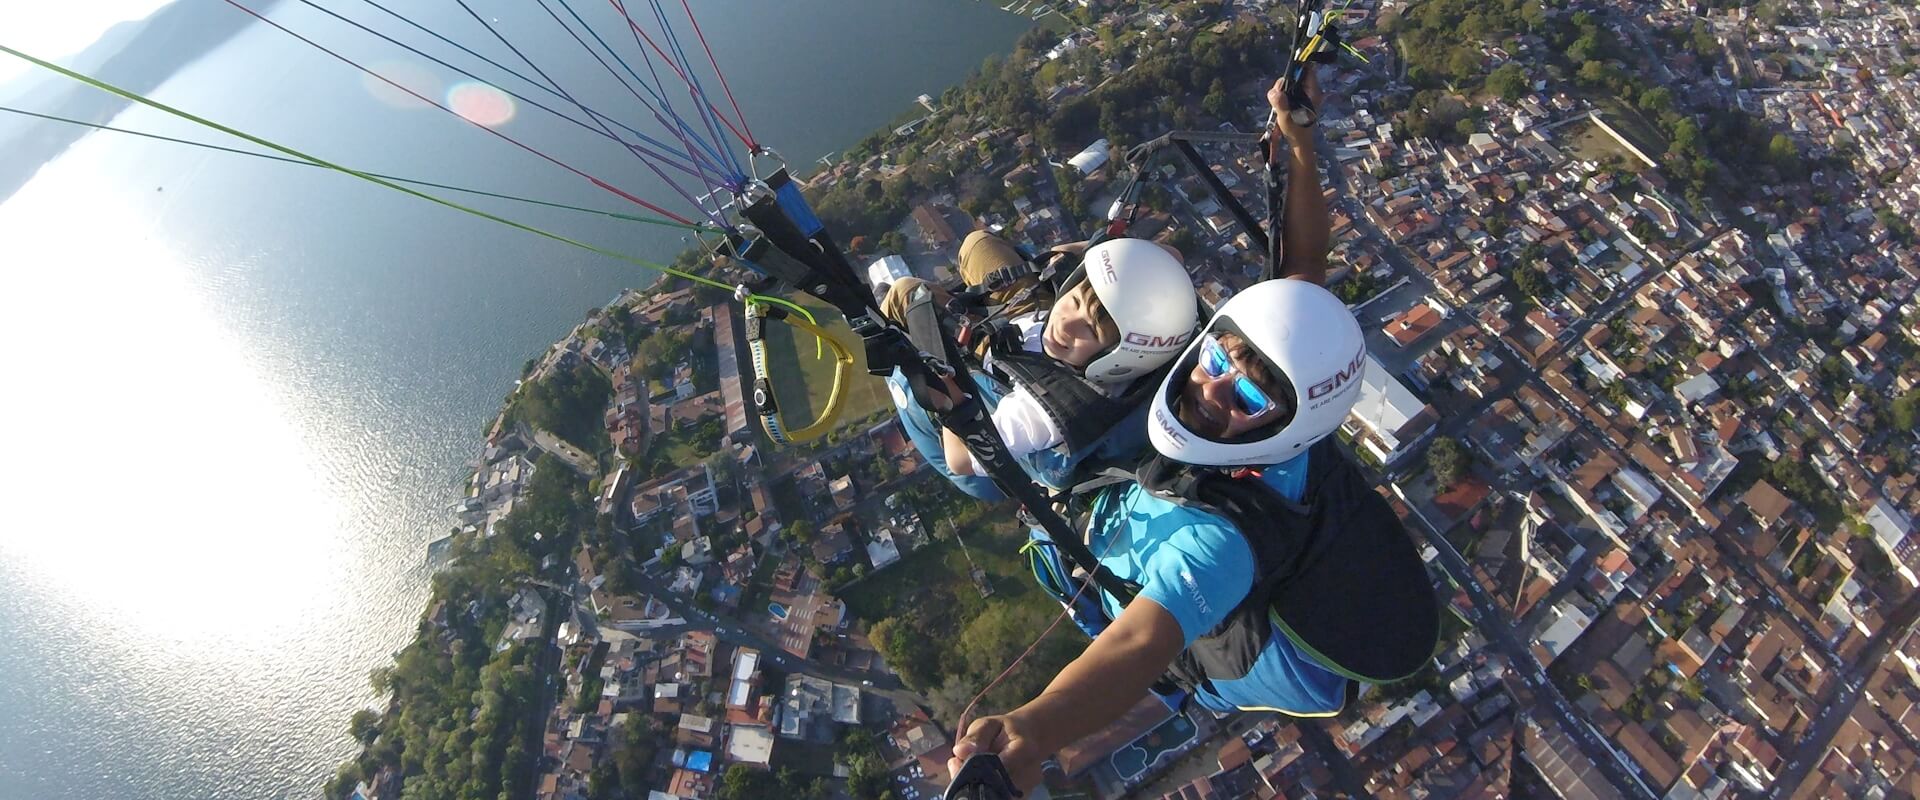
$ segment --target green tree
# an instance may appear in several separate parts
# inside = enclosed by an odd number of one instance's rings
[[[1484,60],[1481,54],[1471,46],[1464,46],[1451,53],[1447,62],[1447,72],[1452,80],[1464,80],[1477,75],[1480,71]]]
[[[934,644],[933,638],[923,631],[916,630],[910,621],[901,618],[889,617],[878,622],[869,630],[869,637],[890,666],[899,674],[903,682],[916,690],[938,686],[943,673],[941,663],[942,655]]]
[[[1223,80],[1216,78],[1212,83],[1207,93],[1201,101],[1201,109],[1213,117],[1225,119],[1230,116],[1232,109],[1232,104]]]
[[[364,744],[370,744],[380,734],[381,715],[370,709],[360,709],[353,714],[349,722],[349,732],[352,737]]]
[[[1511,102],[1517,101],[1526,95],[1529,87],[1525,71],[1517,62],[1508,62],[1489,74],[1486,84],[1488,90]]]
[[[1589,65],[1597,64],[1596,58],[1601,52],[1601,44],[1594,34],[1589,33],[1576,40],[1566,51],[1567,58],[1570,63],[1579,64],[1583,70]]]
[[[1920,389],[1915,389],[1903,394],[1891,404],[1891,412],[1894,428],[1899,431],[1906,432],[1914,431],[1920,424]]]
[[[597,762],[588,776],[588,797],[592,800],[613,800],[619,791],[619,775],[613,759],[607,758]]]
[[[1439,485],[1450,488],[1466,475],[1471,456],[1465,448],[1456,438],[1443,436],[1435,439],[1429,447],[1426,457],[1428,467],[1432,469],[1436,480]]]
[[[768,797],[776,796],[778,787],[774,778],[770,773],[740,764],[733,764],[723,775],[715,795],[717,800],[757,800]]]
[[[1800,168],[1800,160],[1799,151],[1789,136],[1784,133],[1774,135],[1770,141],[1767,152],[1769,161],[1785,176],[1798,176]]]
[[[1523,264],[1515,267],[1513,276],[1516,288],[1526,296],[1538,301],[1552,293],[1552,287],[1545,275],[1537,268],[1529,264]]]
[[[1643,92],[1638,99],[1638,104],[1642,109],[1655,114],[1663,113],[1672,109],[1673,102],[1672,91],[1664,87],[1655,87]]]

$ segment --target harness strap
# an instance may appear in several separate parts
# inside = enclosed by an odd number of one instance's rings
[[[958,435],[992,480],[1023,507],[1023,514],[1104,589],[1129,599],[1137,592],[1100,563],[1009,454],[978,397],[981,391],[970,372],[953,369],[962,361],[955,343],[942,329],[930,292],[908,316],[919,321],[907,331],[883,317],[875,298],[846,257],[821,229],[810,237],[775,197],[787,186],[778,172],[767,190],[740,211],[774,247],[811,270],[795,286],[837,307],[866,348],[869,372],[884,376],[898,367],[906,378],[914,399],[939,424]],[[945,412],[935,411],[935,379],[958,374],[970,397]],[[795,191],[787,196],[804,207],[804,199]]]

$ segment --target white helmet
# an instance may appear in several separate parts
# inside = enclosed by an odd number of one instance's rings
[[[1157,452],[1179,462],[1207,466],[1272,465],[1295,457],[1339,427],[1359,398],[1366,357],[1366,340],[1357,322],[1341,300],[1320,285],[1295,279],[1275,279],[1256,284],[1223,303],[1201,336],[1235,332],[1251,346],[1281,385],[1281,418],[1231,441],[1214,440],[1193,431],[1175,413],[1174,404],[1199,357],[1199,340],[1180,358],[1153,399],[1149,429],[1150,439]]]
[[[1186,268],[1172,254],[1153,242],[1129,238],[1115,238],[1092,247],[1084,254],[1081,269],[1107,314],[1117,325],[1120,340],[1090,361],[1083,372],[1087,378],[1107,384],[1134,379],[1162,366],[1190,342],[1199,317],[1197,296]]]

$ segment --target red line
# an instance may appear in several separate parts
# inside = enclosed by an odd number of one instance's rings
[[[745,135],[727,118],[709,103],[702,101],[692,81],[680,67],[674,58],[665,53],[631,17],[621,0],[609,0],[627,22],[631,30],[658,54],[684,83],[697,103],[703,104],[744,144],[750,148],[757,147],[750,136]]]
[[[750,141],[755,139],[731,91],[729,83],[720,69],[687,0],[682,0],[683,7],[707,55],[716,75],[722,84],[724,92]],[[749,149],[758,150],[757,142],[748,141]]]
[[[973,697],[957,722],[955,743],[966,735],[966,729],[971,713],[981,700],[1030,656],[1037,648],[1058,626],[1064,620],[1068,618],[1077,602],[1096,581],[1090,574],[1065,605],[1062,612],[1034,641],[1031,645],[1004,670]],[[1109,553],[1117,542],[1118,536],[1109,540],[1095,559],[1096,564]],[[1067,578],[1072,579],[1070,573]]]
[[[234,0],[225,0],[228,4],[281,31],[364,72],[417,99],[455,116],[501,139],[581,177],[610,192],[682,224],[695,225],[692,221],[639,198],[505,134],[467,118],[447,106],[414,91],[324,46],[293,31]]]

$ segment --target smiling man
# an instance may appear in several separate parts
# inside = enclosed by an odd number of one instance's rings
[[[1021,787],[1034,786],[1046,756],[1116,720],[1165,676],[1210,710],[1271,710],[1298,716],[1330,716],[1341,711],[1353,680],[1381,682],[1402,678],[1423,666],[1437,638],[1437,603],[1410,539],[1352,463],[1329,440],[1359,397],[1365,337],[1342,301],[1316,283],[1282,278],[1255,285],[1228,301],[1181,358],[1153,401],[1149,435],[1158,454],[1131,483],[1107,489],[1092,499],[1086,535],[1089,548],[1119,578],[1139,587],[1131,599],[1099,591],[1099,624],[1081,623],[1096,639],[1039,697],[1010,713],[973,721],[955,749],[955,766],[975,752],[997,753]]]

